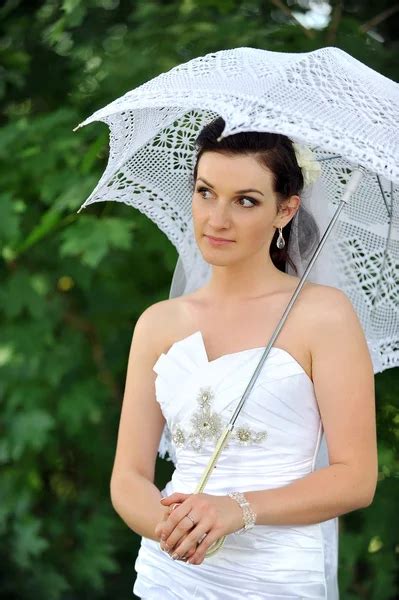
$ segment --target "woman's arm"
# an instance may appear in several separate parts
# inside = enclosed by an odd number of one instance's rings
[[[245,495],[258,515],[257,524],[297,524],[316,523],[370,505],[375,493],[378,475],[378,462],[376,430],[374,376],[372,363],[363,330],[351,303],[345,294],[338,289],[317,285],[308,295],[310,304],[308,330],[310,338],[312,359],[312,375],[316,396],[328,447],[330,466],[318,470],[285,486],[273,490],[248,491]]]
[[[243,492],[257,515],[256,525],[268,525],[311,524],[320,522],[360,508],[369,506],[375,494],[378,475],[378,462],[376,430],[374,377],[371,359],[362,327],[350,301],[344,293],[337,289],[326,286],[316,286],[308,292],[309,306],[305,325],[309,335],[312,358],[312,374],[316,396],[326,438],[330,464],[288,484],[277,488]],[[236,513],[229,496],[218,497],[181,494],[177,492],[162,500],[164,507],[179,501],[180,506],[173,511],[157,533],[165,533],[167,546],[181,554],[186,552],[204,531],[210,532],[193,557],[195,563],[200,564],[208,547],[218,538],[243,526],[232,519]],[[179,547],[180,529],[187,528],[187,519],[183,517],[191,511],[196,517],[198,524]]]
[[[146,478],[136,473],[126,473],[114,477],[111,488],[111,493],[112,503],[115,510],[129,528],[139,535],[151,539],[155,541],[159,541],[159,537],[155,535],[155,526],[166,519],[170,511],[169,507],[164,507],[160,506],[161,494],[158,488]]]
[[[161,351],[155,347],[159,340],[159,331],[161,327],[161,317],[164,312],[163,301],[151,306],[144,311],[137,321],[134,329],[129,356],[125,388],[121,412],[115,457],[110,486],[112,506],[128,526],[138,534],[156,540],[154,528],[169,512],[169,508],[160,505],[161,493],[154,484],[155,464],[158,447],[165,420],[155,396],[155,375],[153,367]]]

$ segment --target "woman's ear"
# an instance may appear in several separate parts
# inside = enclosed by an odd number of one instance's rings
[[[300,196],[296,195],[292,195],[279,204],[278,216],[280,217],[280,222],[275,224],[276,227],[284,227],[294,217],[296,213],[299,209],[301,201]]]
[[[290,220],[293,218],[299,209],[301,204],[301,199],[299,195],[295,195],[291,196],[289,205],[290,211]]]

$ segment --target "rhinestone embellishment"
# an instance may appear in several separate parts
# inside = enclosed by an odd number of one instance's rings
[[[244,445],[248,445],[252,443],[258,443],[264,440],[266,436],[266,432],[257,432],[253,431],[247,426],[241,426],[234,429],[233,433],[240,443]]]
[[[176,425],[173,429],[171,437],[176,446],[183,447],[189,446],[198,452],[202,449],[205,441],[217,441],[227,423],[223,421],[220,415],[212,410],[212,401],[214,398],[214,393],[210,386],[206,387],[201,387],[196,399],[199,407],[191,416],[191,428],[187,433],[180,425]],[[256,432],[247,425],[243,424],[234,428],[225,446],[228,447],[232,439],[242,445],[247,446],[251,444],[259,443],[265,439],[267,434],[266,431]]]

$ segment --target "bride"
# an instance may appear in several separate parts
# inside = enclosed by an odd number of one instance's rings
[[[192,215],[196,243],[205,261],[213,267],[209,282],[193,292],[153,304],[140,315],[133,332],[111,484],[112,505],[126,524],[143,538],[135,566],[137,574],[133,590],[141,598],[168,599],[189,598],[213,599],[338,598],[336,549],[331,550],[331,529],[322,528],[344,514],[370,505],[375,492],[378,469],[375,418],[374,371],[363,331],[349,298],[338,288],[307,282],[303,287],[247,401],[234,435],[223,451],[204,493],[192,493],[214,448],[221,425],[237,402],[300,279],[286,272],[292,262],[286,252],[292,220],[300,206],[305,175],[291,140],[284,135],[261,132],[238,133],[217,141],[224,124],[220,117],[205,127],[197,138],[198,153],[193,173]],[[162,492],[154,485],[155,461],[165,423],[171,430],[170,451],[176,457],[173,477]],[[323,431],[328,446],[329,466],[315,470],[314,461]],[[224,544],[213,556],[205,556],[210,546],[222,536],[227,536]]]

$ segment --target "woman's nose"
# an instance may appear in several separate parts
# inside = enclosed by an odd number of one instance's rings
[[[209,223],[215,227],[227,226],[230,222],[230,218],[229,207],[227,204],[219,203],[215,203],[213,207],[209,210],[209,217],[208,219]]]

